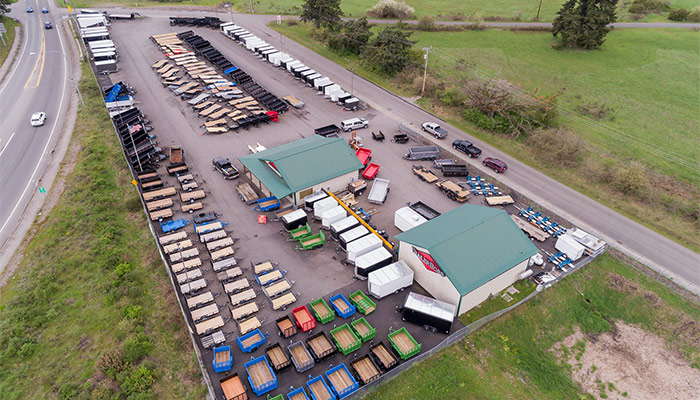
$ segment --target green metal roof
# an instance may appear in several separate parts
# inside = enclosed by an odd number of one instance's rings
[[[462,296],[467,294],[537,253],[537,249],[504,210],[466,204],[398,235],[395,239],[427,249],[440,268],[451,281]]]
[[[300,190],[305,189],[339,176],[362,168],[362,164],[347,143],[341,138],[326,138],[318,135],[314,135],[307,138],[238,158],[272,193],[276,198],[282,198]],[[279,175],[273,169],[267,162],[274,164]]]

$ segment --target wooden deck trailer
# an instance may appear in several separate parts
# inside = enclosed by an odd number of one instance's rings
[[[194,309],[202,305],[215,301],[211,292],[207,292],[187,299],[186,301],[187,305],[190,310]]]
[[[376,363],[382,370],[387,371],[393,368],[398,365],[399,361],[397,357],[391,352],[390,348],[385,345],[382,341],[375,344],[370,346],[370,353],[374,359]]]
[[[171,268],[172,272],[176,274],[181,272],[181,271],[201,266],[202,264],[200,257],[195,257],[184,261],[171,264]]]
[[[290,344],[288,347],[288,351],[291,356],[292,361],[295,367],[296,371],[300,373],[308,370],[312,368],[315,364],[314,360],[309,352],[305,347],[301,341]]]
[[[242,275],[242,270],[238,267],[234,267],[222,271],[217,273],[217,278],[220,282],[225,283],[230,281]]]
[[[360,380],[361,385],[365,385],[379,378],[381,374],[381,372],[379,368],[369,355],[365,355],[357,359],[351,361],[351,366]]]
[[[311,351],[312,356],[313,356],[316,363],[317,363],[331,356],[336,353],[337,349],[335,345],[331,342],[326,334],[322,331],[313,335],[306,339],[307,346]]]
[[[176,194],[176,190],[174,186],[171,186],[152,191],[143,192],[143,197],[144,201],[148,202],[154,200],[160,199],[160,198],[172,196]]]
[[[285,338],[289,338],[298,332],[296,325],[293,322],[289,315],[284,315],[284,316],[276,320],[276,324],[278,329],[278,335]]]
[[[358,383],[347,368],[343,362],[325,372],[324,375],[328,380],[334,393],[337,395],[338,399],[346,398],[359,389],[359,385]]]
[[[198,335],[202,335],[210,332],[216,329],[221,328],[224,324],[223,318],[220,315],[215,317],[196,324],[195,329]]]
[[[250,302],[245,304],[244,304],[235,308],[232,308],[231,313],[234,320],[241,320],[249,316],[254,314],[260,310],[255,302]]]
[[[292,361],[281,346],[277,343],[275,343],[265,349],[265,354],[268,358],[270,362],[271,366],[276,373],[278,373],[292,366]]]
[[[224,400],[248,400],[248,396],[246,392],[246,389],[242,382],[237,373],[234,373],[233,375],[220,379],[220,385],[224,394]]]
[[[158,240],[161,245],[164,245],[169,243],[187,238],[187,234],[185,231],[181,231],[172,234],[159,237]]]

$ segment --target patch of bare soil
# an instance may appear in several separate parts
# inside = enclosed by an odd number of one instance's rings
[[[592,338],[585,336],[577,327],[574,333],[555,345],[552,351],[571,366],[573,380],[585,391],[592,394],[595,398],[649,400],[666,399],[671,400],[700,399],[700,371],[691,367],[685,359],[670,348],[663,338],[634,326],[618,322],[611,331]]]

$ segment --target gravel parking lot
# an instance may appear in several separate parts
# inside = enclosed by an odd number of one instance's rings
[[[252,353],[254,357],[260,356],[267,345],[278,342],[285,347],[290,343],[278,336],[274,321],[293,308],[320,297],[327,299],[331,294],[342,293],[347,297],[350,292],[367,289],[366,282],[352,279],[352,268],[341,263],[345,255],[337,250],[337,244],[330,239],[323,248],[306,252],[294,250],[294,243],[286,241],[279,222],[271,222],[272,214],[268,213],[268,224],[259,224],[256,217],[260,214],[238,199],[235,186],[246,178],[228,181],[212,168],[211,159],[220,156],[227,157],[242,171],[242,166],[237,158],[249,153],[248,146],[259,143],[269,148],[313,135],[313,129],[353,117],[364,117],[370,121],[370,128],[356,132],[372,151],[372,161],[381,165],[378,177],[391,180],[391,191],[384,205],[373,205],[366,202],[366,195],[358,198],[360,207],[377,210],[370,221],[380,229],[386,230],[391,238],[400,232],[393,225],[394,211],[410,202],[422,201],[441,212],[447,212],[461,204],[450,200],[434,185],[420,181],[411,171],[412,164],[430,167],[430,162],[411,162],[401,159],[408,145],[393,144],[389,139],[397,130],[396,122],[372,109],[354,112],[345,112],[292,77],[289,73],[260,60],[252,53],[215,30],[204,28],[170,27],[166,19],[144,19],[112,23],[111,30],[120,55],[120,71],[109,76],[114,83],[123,80],[137,89],[138,106],[150,119],[160,146],[182,145],[185,150],[185,160],[195,179],[207,192],[203,212],[213,211],[219,213],[231,237],[237,238],[235,255],[244,267],[267,259],[278,263],[281,269],[288,271],[286,278],[294,283],[291,290],[299,299],[285,311],[273,311],[264,295],[259,293],[256,301],[261,308],[258,315],[263,321],[262,331],[270,334],[266,345]],[[281,116],[278,122],[220,135],[203,135],[203,119],[198,118],[190,106],[164,87],[151,65],[164,57],[149,39],[151,35],[190,30],[208,40],[232,62],[244,70],[267,89],[279,97],[291,94],[305,102],[304,112],[293,110]],[[425,350],[433,347],[446,337],[441,334],[432,334],[415,325],[406,325],[394,310],[403,301],[403,295],[393,295],[377,303],[378,309],[365,318],[377,329],[377,339],[386,342],[389,330],[405,326]],[[349,369],[349,360],[367,353],[369,346],[365,343],[358,351],[347,356],[337,355],[302,374],[289,370],[278,375],[279,387],[270,394],[287,393],[290,386],[301,387],[308,379],[308,375],[318,376],[329,368],[329,363],[336,365],[344,361]],[[224,318],[230,317],[230,303],[208,261],[201,268],[206,279]],[[227,336],[226,344],[233,347],[234,367],[228,374],[236,372],[243,378],[247,377],[243,365],[252,355],[241,353],[234,341],[238,328],[233,320],[228,320],[223,329]],[[217,381],[227,374],[212,372],[212,351],[200,349],[217,397],[223,396]],[[346,322],[338,317],[327,325],[319,325],[312,333],[322,330],[327,333],[334,327]],[[382,130],[388,137],[384,142],[372,141],[372,130]],[[168,177],[162,165],[159,172],[169,185],[179,187],[174,177]],[[252,271],[248,269],[244,273],[255,290],[260,291],[260,286],[255,283]],[[538,247],[553,252],[553,239],[544,243],[534,242]],[[468,203],[483,204],[483,196],[473,196]],[[175,207],[175,218],[191,218]],[[308,333],[299,333],[291,339],[297,341],[307,337]],[[186,228],[193,243],[196,239],[191,225]],[[313,222],[313,232],[320,230],[320,223]],[[518,212],[513,205],[505,208],[510,213]],[[411,290],[425,293],[415,284]],[[201,253],[206,254],[204,247],[197,243]],[[349,133],[341,133],[342,138],[349,138]],[[456,321],[453,331],[462,325]],[[193,326],[188,314],[188,323]]]

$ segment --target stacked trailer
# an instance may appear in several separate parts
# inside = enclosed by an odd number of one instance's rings
[[[251,357],[251,360],[245,363],[244,367],[248,375],[248,380],[254,393],[258,396],[260,396],[278,387],[278,382],[275,374],[264,356],[262,356],[255,358]]]
[[[355,379],[347,368],[343,362],[339,365],[331,368],[323,374],[330,383],[332,389],[339,399],[346,398],[359,389],[359,384]]]

